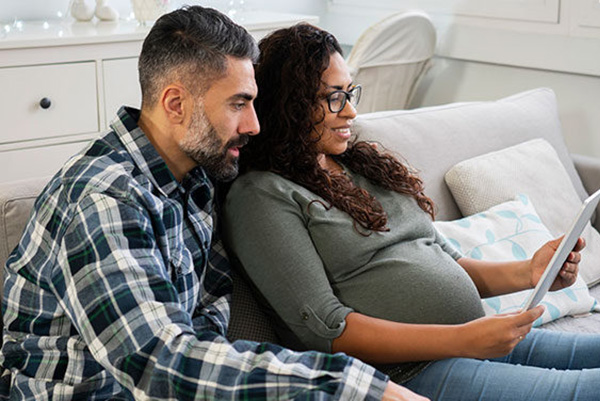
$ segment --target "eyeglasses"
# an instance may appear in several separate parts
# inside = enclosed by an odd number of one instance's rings
[[[328,106],[329,110],[333,113],[338,113],[344,109],[348,100],[355,108],[358,104],[361,96],[362,89],[360,85],[357,85],[352,87],[349,91],[337,90],[329,94],[325,97],[328,102]]]

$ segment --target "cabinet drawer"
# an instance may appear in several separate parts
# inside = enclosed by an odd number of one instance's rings
[[[75,141],[72,143],[56,144],[34,148],[0,152],[0,182],[6,182],[37,177],[50,176],[55,174],[64,164],[70,157],[78,153],[90,142],[89,137],[81,141]]]
[[[0,129],[0,144],[20,141],[94,132],[99,131],[99,125],[95,62],[8,68],[0,68],[0,87],[2,91],[0,98],[0,120],[4,129]],[[42,104],[45,97],[50,103]]]

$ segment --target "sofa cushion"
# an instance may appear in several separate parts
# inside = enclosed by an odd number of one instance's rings
[[[521,193],[515,199],[499,204],[479,213],[458,220],[446,222],[439,221],[434,223],[437,230],[459,251],[465,256],[480,260],[499,261],[512,261],[529,259],[545,243],[554,237],[542,222],[529,198]],[[585,281],[579,276],[573,285],[563,290],[549,292],[541,302],[546,308],[543,314],[533,325],[538,326],[566,315],[577,315],[600,310],[600,305],[590,295]],[[527,290],[483,299],[482,305],[487,315],[516,312],[521,309],[532,290]]]
[[[233,290],[230,321],[227,332],[227,337],[230,341],[243,340],[248,340],[262,342],[279,343],[279,339],[276,333],[273,323],[267,315],[265,310],[257,299],[258,293],[249,280],[243,274],[239,274],[236,270],[232,270],[233,286]]]
[[[35,179],[23,180],[0,184],[0,265],[3,267],[9,255],[18,243],[23,233],[26,224],[28,220],[35,200],[49,179],[48,177]],[[2,285],[3,280],[0,280],[0,290]],[[3,268],[0,273],[3,274]]]
[[[600,313],[592,313],[581,316],[566,316],[543,325],[542,328],[555,331],[577,332],[582,333],[589,333],[596,334],[600,333]],[[600,300],[600,284],[598,284],[591,288],[590,289],[590,295]]]
[[[544,139],[536,139],[497,151],[462,161],[448,171],[445,178],[449,188],[463,215],[469,215],[483,211],[494,205],[513,198],[519,193],[526,193],[536,207],[542,220],[556,238],[569,230],[572,221],[578,213],[582,203],[565,169],[553,147]],[[588,244],[582,252],[581,275],[588,284],[592,285],[600,281],[600,235],[589,223],[582,234]]]
[[[9,255],[19,242],[30,215],[35,200],[49,179],[48,177],[23,180],[0,184],[0,300],[2,299],[4,278],[4,267]],[[0,332],[3,326],[2,320],[0,318]],[[0,337],[0,344],[3,342]]]
[[[550,89],[542,88],[517,94],[497,101],[455,103],[446,105],[410,110],[371,113],[358,116],[352,129],[360,139],[376,141],[386,148],[399,155],[418,170],[425,183],[427,193],[437,204],[437,219],[450,220],[460,218],[461,214],[444,181],[444,175],[453,166],[460,161],[536,138],[541,137],[545,139],[554,147],[570,178],[580,199],[584,199],[587,195],[573,165],[562,136],[554,92]]]

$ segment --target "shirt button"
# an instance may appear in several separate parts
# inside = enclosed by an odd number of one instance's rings
[[[309,318],[309,316],[307,312],[302,312],[302,316],[301,314],[303,320],[308,320]]]

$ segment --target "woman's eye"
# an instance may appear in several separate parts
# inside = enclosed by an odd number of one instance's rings
[[[342,97],[342,94],[340,93],[335,93],[330,96],[331,101],[340,101]]]

